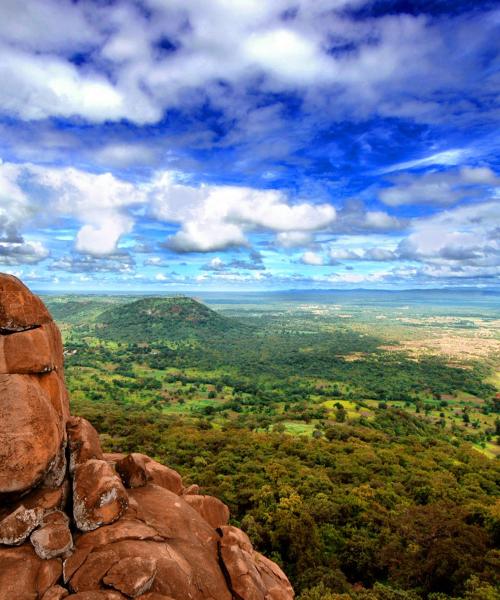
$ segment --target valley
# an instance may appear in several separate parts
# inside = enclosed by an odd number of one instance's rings
[[[300,600],[497,600],[500,520],[498,296],[455,293],[390,294],[308,293],[283,294],[206,294],[202,297],[48,296],[44,299],[61,328],[65,344],[66,377],[73,413],[87,418],[100,431],[103,447],[110,452],[142,452],[180,472],[185,482],[200,484],[203,493],[217,496],[230,507],[232,523],[247,532],[255,548],[279,564],[289,576]]]
[[[334,423],[373,421],[381,409],[403,410],[466,441],[492,458],[500,453],[497,440],[500,322],[498,306],[477,296],[443,306],[441,297],[423,294],[410,304],[407,297],[388,299],[379,295],[332,298],[319,295],[315,302],[279,297],[242,297],[232,294],[227,297],[207,297],[208,305],[186,297],[160,298],[100,297],[52,297],[47,300],[64,333],[67,350],[67,377],[75,402],[112,398],[124,404],[134,404],[166,414],[204,421],[208,427],[223,427],[227,422],[256,431],[274,430],[319,437]]]

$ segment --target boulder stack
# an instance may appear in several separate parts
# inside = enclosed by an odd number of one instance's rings
[[[125,455],[103,453],[97,432],[85,419],[70,416],[68,395],[64,384],[63,353],[60,333],[43,303],[14,276],[0,274],[0,600],[115,600],[133,598],[144,600],[293,600],[294,593],[285,575],[277,565],[255,551],[246,534],[229,524],[229,509],[216,498],[199,494],[197,485],[185,488],[179,473],[139,453]]]

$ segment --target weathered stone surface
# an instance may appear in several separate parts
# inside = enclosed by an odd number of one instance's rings
[[[188,495],[198,495],[200,491],[200,487],[197,484],[193,484],[183,489],[182,494],[183,496]]]
[[[127,488],[135,488],[144,486],[149,482],[153,483],[171,491],[176,494],[181,494],[183,489],[182,479],[179,473],[153,460],[148,456],[138,453],[133,453],[116,462],[116,469]]]
[[[27,508],[40,508],[44,510],[44,512],[49,512],[53,510],[62,509],[65,507],[69,491],[69,483],[66,479],[61,485],[56,488],[40,487],[23,496],[20,502]]]
[[[59,331],[53,322],[49,322],[39,327],[12,334],[0,336],[0,372],[8,374],[37,374],[45,373],[62,368],[62,344]]]
[[[63,438],[63,434],[60,420],[35,375],[0,375],[0,495],[24,492],[32,488],[40,482],[58,454]]]
[[[113,565],[106,575],[103,580],[105,584],[116,589],[124,594],[134,598],[150,590],[156,574],[156,561],[152,559],[137,557],[130,557],[121,560]]]
[[[83,531],[90,531],[102,525],[110,524],[118,519],[126,511],[128,504],[128,499],[126,491],[119,477],[105,460],[91,459],[75,468],[73,483],[73,517],[78,528]]]
[[[70,417],[67,423],[68,442],[70,454],[70,472],[73,473],[76,467],[91,459],[103,460],[103,454],[98,434],[91,424],[87,420],[80,417]]]
[[[229,521],[230,512],[228,507],[221,501],[213,496],[201,495],[183,495],[182,498],[193,508],[215,529],[227,525]]]
[[[96,548],[109,544],[123,540],[147,540],[147,539],[159,541],[162,539],[154,528],[142,521],[134,518],[132,519],[123,517],[111,525],[104,526],[79,537],[77,543],[78,549],[87,547]]]
[[[41,485],[46,488],[58,489],[62,485],[67,475],[66,445],[66,440],[63,441],[58,453],[52,462],[43,479]]]
[[[12,275],[4,274],[0,274],[0,332],[7,332],[22,331],[28,328],[41,325],[50,321],[51,317],[48,311],[41,300],[30,291],[19,279]]]
[[[124,458],[116,462],[116,469],[124,484],[128,488],[133,488],[142,487],[146,485],[148,481],[148,475],[146,469],[147,456],[137,453],[133,453],[128,455]]]
[[[149,482],[161,487],[174,493],[174,494],[181,495],[183,488],[182,479],[179,473],[174,470],[151,459],[146,464],[146,468]]]
[[[99,591],[92,591],[82,592],[68,596],[66,598],[73,600],[126,600],[126,597],[120,593],[115,591],[105,590]]]
[[[18,545],[24,542],[35,528],[41,523],[44,511],[38,508],[28,509],[24,505],[20,505],[12,512],[7,512],[0,521],[0,544],[11,545]]]
[[[148,592],[148,593],[138,596],[138,600],[174,600],[171,596],[167,596],[156,592]]]
[[[50,401],[56,412],[62,420],[65,423],[69,417],[69,400],[68,393],[65,386],[62,371],[54,371],[39,375],[38,380],[42,388],[46,393]]]
[[[56,585],[51,587],[46,591],[41,600],[61,600],[67,597],[69,593],[66,589],[59,585]]]
[[[29,543],[18,547],[0,547],[0,600],[36,600],[59,580],[61,573],[61,561],[57,559],[46,561],[39,558]]]
[[[72,535],[69,526],[69,520],[67,516],[60,511],[56,511],[44,517],[41,527],[32,533],[30,539],[35,551],[40,558],[45,559],[49,559],[66,555],[70,552],[73,546]]]
[[[293,590],[284,574],[278,566],[254,551],[247,535],[237,528],[230,526],[221,527],[220,554],[230,581],[230,587],[237,597],[243,600],[293,600],[294,596]]]
[[[82,565],[70,579],[70,586],[73,591],[78,592],[100,589],[103,578],[112,566],[120,559],[119,555],[110,549],[104,549],[89,554]]]
[[[125,453],[105,453],[107,452],[103,453],[103,459],[110,463],[113,466],[115,466],[117,462],[121,460],[127,456]]]

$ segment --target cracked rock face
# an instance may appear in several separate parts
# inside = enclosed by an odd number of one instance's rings
[[[229,509],[218,499],[201,494],[195,484],[186,488],[177,472],[141,454],[103,454],[97,432],[84,418],[70,417],[68,397],[64,382],[63,353],[60,334],[43,303],[13,276],[0,274],[0,600],[120,600],[134,598],[145,600],[292,600],[295,594],[280,567],[254,551],[248,537],[239,529],[229,526]]]

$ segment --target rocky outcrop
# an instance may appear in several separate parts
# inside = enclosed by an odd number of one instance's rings
[[[199,494],[198,485],[185,487],[179,473],[141,454],[103,454],[97,432],[86,420],[70,416],[68,397],[64,383],[62,344],[60,334],[44,304],[15,277],[0,274],[0,600],[112,600],[136,598],[142,600],[293,600],[294,593],[286,577],[278,566],[255,551],[245,533],[229,525],[229,509],[216,498]]]

